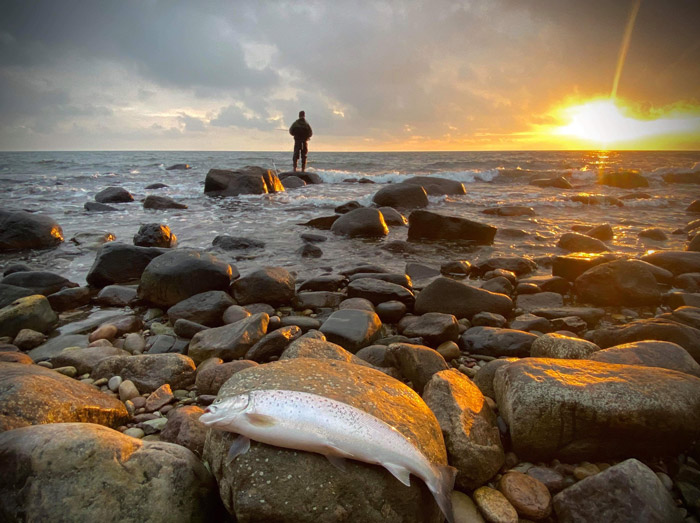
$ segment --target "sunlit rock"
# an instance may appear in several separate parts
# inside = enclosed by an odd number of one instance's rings
[[[53,218],[42,214],[31,213],[24,211],[8,211],[0,210],[0,251],[5,251],[31,249],[42,249],[56,246],[64,240],[62,228]]]
[[[243,194],[263,194],[280,192],[284,192],[284,187],[274,171],[254,166],[248,166],[236,170],[214,169],[210,169],[206,176],[204,190],[204,194],[210,196],[237,196]]]

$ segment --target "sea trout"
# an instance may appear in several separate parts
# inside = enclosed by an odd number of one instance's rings
[[[285,390],[258,390],[216,400],[199,419],[204,424],[218,429],[239,434],[229,452],[230,461],[249,450],[250,439],[271,445],[323,454],[334,464],[342,468],[342,459],[347,458],[382,466],[406,486],[410,486],[411,473],[425,482],[447,520],[452,523],[454,519],[451,498],[456,471],[453,467],[431,463],[421,451],[396,429],[380,419],[350,405],[315,394]]]

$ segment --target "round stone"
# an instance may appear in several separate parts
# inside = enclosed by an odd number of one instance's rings
[[[135,398],[140,396],[138,390],[135,385],[131,380],[125,380],[118,386],[119,397],[121,401],[132,400]]]
[[[125,435],[140,439],[144,437],[145,433],[142,429],[137,427],[133,427],[128,429],[123,432]]]
[[[480,511],[487,521],[495,523],[518,523],[518,515],[516,510],[502,493],[490,487],[483,486],[474,491],[473,496],[474,500]]]
[[[121,384],[123,380],[122,380],[121,376],[114,376],[109,379],[107,384],[109,389],[114,392],[118,392]]]
[[[551,513],[551,496],[546,486],[541,482],[533,477],[523,473],[515,471],[508,471],[500,480],[498,485],[499,489],[508,500],[515,508],[519,515],[532,519],[537,520],[545,518]]]

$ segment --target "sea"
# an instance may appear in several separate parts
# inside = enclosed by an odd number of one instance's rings
[[[282,171],[291,170],[291,152],[107,151],[99,152],[0,152],[0,208],[48,214],[62,226],[65,240],[58,248],[0,254],[0,268],[21,261],[36,270],[51,270],[83,285],[96,255],[95,247],[74,241],[89,233],[113,235],[118,241],[130,244],[142,223],[165,223],[178,238],[178,247],[211,251],[218,257],[235,265],[241,274],[265,265],[286,267],[301,279],[364,264],[377,264],[389,270],[403,272],[407,264],[416,263],[436,268],[450,259],[477,262],[495,256],[526,256],[541,261],[541,273],[547,273],[546,259],[563,252],[556,245],[560,236],[578,226],[610,224],[616,236],[608,244],[613,251],[635,257],[659,249],[684,249],[688,237],[679,231],[694,217],[684,210],[694,200],[700,198],[700,185],[664,183],[664,173],[700,171],[700,152],[592,151],[541,152],[310,152],[308,170],[317,173],[324,182],[278,193],[221,198],[203,195],[205,177],[210,168],[233,169],[251,165]],[[461,181],[466,186],[466,196],[431,196],[429,210],[490,224],[500,229],[493,245],[476,247],[462,242],[427,242],[400,244],[407,239],[407,227],[392,226],[386,239],[348,239],[300,225],[315,217],[333,215],[335,207],[353,200],[367,207],[378,189],[419,174]],[[98,191],[111,186],[123,187],[133,194],[135,202],[115,204],[117,212],[87,212],[83,207]],[[649,180],[648,188],[623,189],[597,184],[601,171],[635,168]],[[264,242],[265,247],[232,252],[216,251],[211,243],[218,234],[250,238]],[[587,205],[569,200],[572,195],[582,193],[627,197],[622,208],[614,205]],[[144,210],[142,200],[149,194],[168,196],[189,207],[181,210]],[[304,244],[300,234],[312,232],[327,238],[318,245],[324,254],[318,258],[302,257],[298,250]],[[514,205],[532,207],[535,216],[505,217],[483,214],[488,208]],[[531,178],[565,176],[575,188],[566,190],[529,185]],[[657,227],[667,233],[668,240],[652,240],[639,236],[641,230]],[[190,164],[189,170],[167,170],[172,164]],[[166,183],[165,189],[146,189],[153,183]]]

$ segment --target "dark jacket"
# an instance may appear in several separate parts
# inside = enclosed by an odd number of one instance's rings
[[[297,140],[306,141],[310,139],[313,133],[310,125],[306,122],[305,118],[300,118],[295,121],[289,129],[289,133]]]

